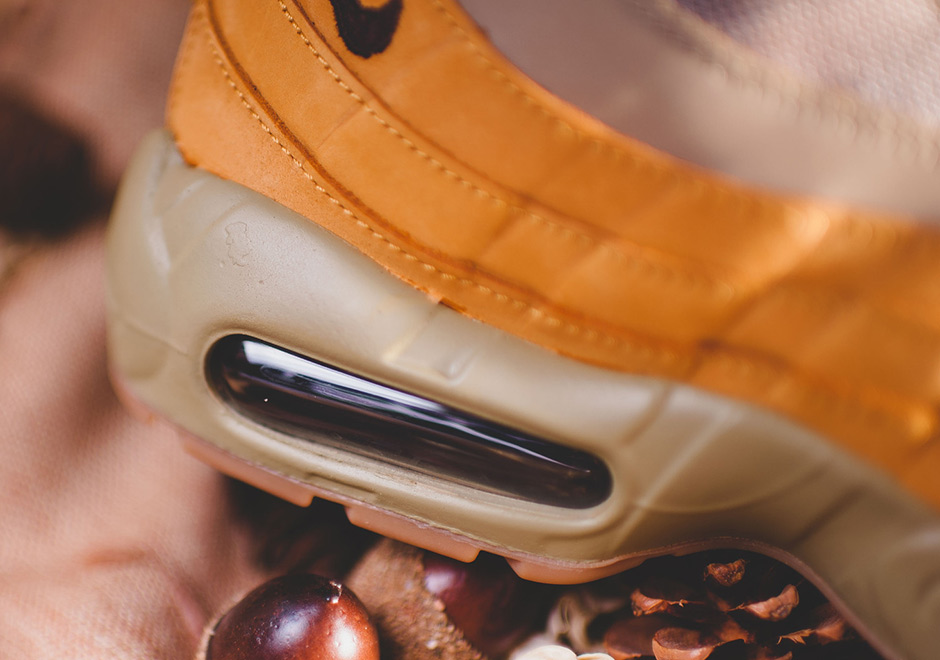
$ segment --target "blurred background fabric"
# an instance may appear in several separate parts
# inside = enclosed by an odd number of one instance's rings
[[[940,4],[934,0],[725,0],[678,0],[681,5],[741,44],[785,67],[812,83],[849,90],[873,104],[891,108],[934,126],[940,126],[940,16]]]
[[[341,519],[317,509],[306,512],[229,482],[182,452],[171,427],[136,420],[120,405],[108,381],[105,350],[104,232],[108,208],[133,149],[146,132],[162,124],[166,90],[188,7],[187,0],[124,2],[113,0],[0,0],[0,228],[0,610],[0,658],[190,658],[205,625],[225,606],[270,575],[309,566],[355,535]],[[940,124],[940,7],[932,0],[663,0],[657,20],[693,21],[740,57],[759,57],[811,84],[908,117],[930,137]],[[676,44],[696,52],[676,29]]]
[[[228,502],[226,482],[181,451],[171,429],[134,420],[114,396],[106,371],[104,305],[104,231],[107,211],[126,161],[145,132],[162,123],[165,94],[188,7],[186,0],[134,3],[88,0],[66,2],[0,1],[0,173],[0,341],[0,513],[0,658],[189,658],[210,615],[264,577],[250,558]]]

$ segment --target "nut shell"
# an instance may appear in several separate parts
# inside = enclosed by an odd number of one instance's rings
[[[377,544],[360,562],[350,575],[347,582],[360,596],[372,615],[380,632],[383,660],[483,660],[484,654],[473,646],[448,616],[443,603],[426,589],[424,577],[423,551],[386,538]]]
[[[493,658],[502,658],[527,637],[544,627],[548,611],[557,596],[556,589],[523,580],[517,576],[503,559],[492,555],[482,555],[470,564],[426,552],[424,559],[424,584],[427,590],[443,603],[449,619],[462,630],[464,636],[478,649]]]
[[[338,583],[316,575],[286,575],[267,582],[250,593],[221,618],[208,640],[205,655],[205,660],[379,660],[378,635],[365,608],[353,593]]]

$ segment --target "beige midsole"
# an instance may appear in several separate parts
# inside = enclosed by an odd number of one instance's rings
[[[935,660],[940,643],[940,526],[938,517],[877,471],[793,423],[749,405],[675,383],[596,368],[554,354],[465,317],[407,285],[316,224],[243,187],[184,165],[165,132],[149,137],[126,176],[109,232],[109,346],[112,368],[132,396],[205,442],[192,445],[209,461],[300,502],[314,494],[345,503],[354,522],[468,560],[480,548],[508,556],[520,575],[548,581],[569,582],[611,573],[635,557],[666,549],[676,551],[708,544],[772,547],[807,568],[895,658]],[[563,509],[494,495],[281,434],[238,416],[212,392],[203,373],[204,356],[216,340],[229,334],[244,334],[600,456],[613,473],[613,494],[606,502],[588,510]]]

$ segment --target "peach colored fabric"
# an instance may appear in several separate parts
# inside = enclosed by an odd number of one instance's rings
[[[882,0],[863,2],[856,0],[777,0],[773,2],[749,2],[745,0],[677,0],[681,4],[715,25],[732,38],[796,71],[802,78],[831,87],[844,87],[870,101],[912,116],[935,127],[940,126],[940,36],[940,4],[935,0]]]
[[[104,324],[104,217],[70,238],[57,243],[21,242],[0,234],[0,560],[0,658],[51,659],[119,658],[123,660],[192,658],[206,619],[266,576],[253,566],[242,528],[236,523],[221,476],[183,453],[169,429],[146,425],[129,416],[115,398],[106,375]],[[0,4],[0,92],[15,93],[88,139],[94,149],[97,176],[111,189],[143,132],[162,123],[164,96],[188,4],[185,0],[137,3],[84,0],[67,3],[16,0]]]
[[[62,243],[19,243],[0,235],[0,516],[0,658],[55,659],[172,659],[193,657],[203,625],[232,600],[269,575],[253,561],[252,545],[220,476],[183,453],[168,428],[141,424],[122,409],[107,382],[104,347],[103,223],[103,218]],[[98,176],[112,187],[142,132],[162,122],[165,89],[188,4],[186,0],[120,3],[112,0],[13,0],[0,4],[0,88],[15,91],[89,138],[95,147]]]
[[[0,444],[4,457],[0,464],[0,658],[190,658],[207,618],[237,594],[254,585],[262,576],[250,567],[226,502],[222,481],[217,475],[182,452],[172,432],[162,426],[147,426],[128,415],[111,392],[105,369],[102,223],[98,223],[64,243],[38,247],[5,265],[6,273],[0,293],[0,359],[4,376],[0,381]]]

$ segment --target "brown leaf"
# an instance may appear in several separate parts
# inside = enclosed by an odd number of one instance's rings
[[[645,660],[652,655],[661,660],[882,660],[851,629],[815,587],[790,568],[771,559],[749,553],[730,550],[661,558],[589,587],[618,605],[598,612],[584,627],[586,640],[574,651],[581,652],[595,648],[602,640],[607,653],[616,660]],[[628,597],[636,615],[629,616],[629,607],[621,609]],[[743,562],[747,574],[734,577]],[[720,580],[737,581],[725,587]]]
[[[710,578],[722,587],[729,587],[739,583],[745,574],[746,563],[742,558],[729,563],[711,563],[707,565],[705,574],[706,578]]]
[[[616,660],[628,660],[653,655],[653,638],[658,631],[675,625],[675,620],[661,614],[636,617],[630,616],[620,619],[611,625],[604,636],[604,645],[606,652]]]
[[[799,593],[794,585],[788,583],[779,595],[763,600],[750,603],[738,607],[763,620],[770,621],[780,621],[788,617],[792,611],[799,603]]]
[[[753,632],[747,630],[732,618],[728,617],[712,631],[713,636],[717,638],[722,644],[737,641],[752,642],[754,638]]]
[[[631,603],[633,607],[634,614],[641,616],[667,611],[671,608],[683,607],[691,603],[699,603],[703,601],[688,585],[674,580],[660,579],[656,580],[646,580],[642,585],[631,592]]]
[[[846,638],[849,632],[848,624],[835,608],[829,603],[825,603],[815,609],[809,614],[810,626],[779,637],[779,641],[788,640],[801,644],[805,644],[810,639],[820,644],[825,644],[840,641]]]
[[[835,611],[832,616],[826,619],[817,625],[815,631],[815,638],[819,643],[824,644],[839,641],[845,638],[848,632],[848,626],[845,620]]]
[[[793,652],[761,646],[763,647],[748,648],[746,656],[747,660],[792,660],[793,656]]]
[[[706,660],[718,645],[718,642],[698,631],[681,628],[671,627],[661,629],[654,635],[652,643],[653,654],[657,660]]]
[[[634,614],[637,616],[644,616],[664,612],[668,609],[671,604],[677,604],[681,605],[682,601],[671,601],[661,598],[647,596],[642,593],[640,589],[635,589],[631,594],[631,602]]]

